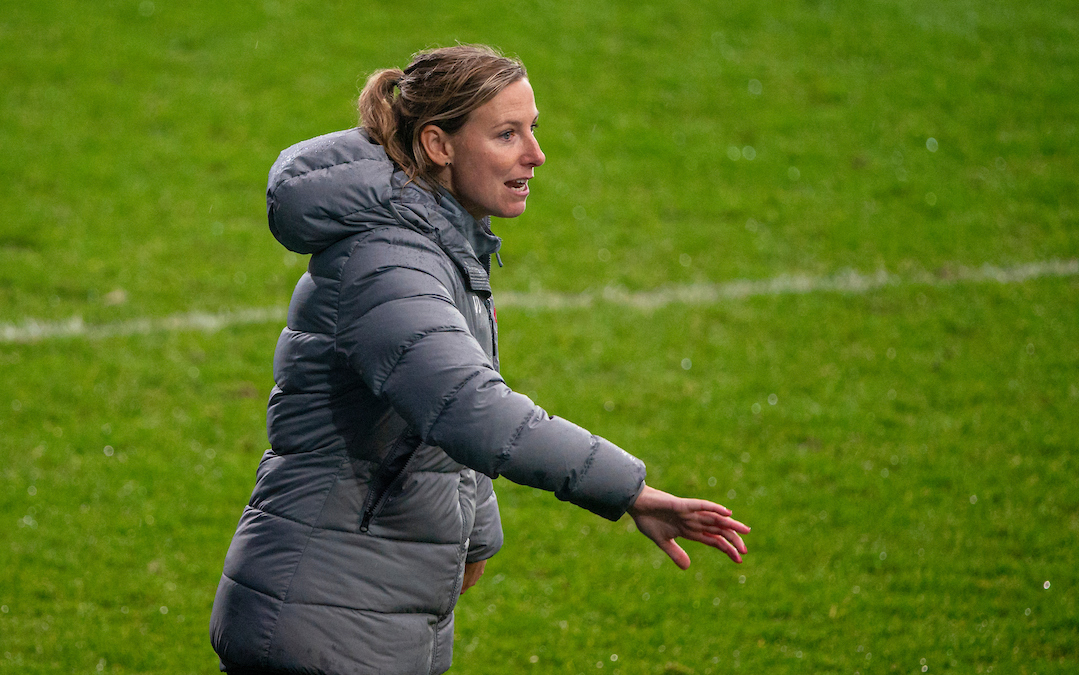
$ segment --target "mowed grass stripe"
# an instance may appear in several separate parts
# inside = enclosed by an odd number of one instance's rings
[[[649,291],[632,291],[616,286],[573,294],[540,291],[528,292],[505,291],[498,294],[498,306],[540,310],[554,310],[589,307],[597,303],[615,304],[642,310],[653,310],[674,304],[707,305],[726,299],[821,292],[864,293],[885,287],[911,285],[945,286],[961,283],[1015,283],[1046,277],[1079,276],[1079,259],[1038,261],[1010,267],[999,267],[988,264],[975,268],[961,266],[941,269],[934,273],[919,271],[902,276],[883,269],[867,274],[850,269],[831,276],[783,275],[765,280],[738,280],[721,283],[703,283],[667,286]],[[213,314],[201,312],[180,313],[157,319],[146,317],[99,325],[87,325],[77,316],[64,321],[41,321],[27,318],[19,325],[0,323],[0,343],[24,343],[67,338],[96,339],[164,332],[200,330],[210,332],[231,326],[284,320],[286,309],[278,307],[241,309]]]

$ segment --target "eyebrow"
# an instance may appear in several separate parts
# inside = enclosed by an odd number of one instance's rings
[[[504,126],[504,125],[523,126],[529,126],[538,123],[539,114],[538,111],[529,124],[523,125],[518,119],[502,119],[491,125],[492,129]]]

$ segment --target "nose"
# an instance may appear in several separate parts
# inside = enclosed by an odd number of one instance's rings
[[[537,167],[544,164],[546,158],[539,145],[537,138],[533,134],[529,134],[530,143],[523,158],[525,164],[531,167]]]

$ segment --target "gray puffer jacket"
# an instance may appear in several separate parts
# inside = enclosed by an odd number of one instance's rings
[[[526,397],[511,391],[498,374],[497,339],[488,275],[490,256],[501,242],[445,192],[435,195],[409,182],[360,128],[314,138],[285,150],[271,169],[268,190],[268,219],[274,235],[291,251],[314,254],[295,290],[274,358],[275,384],[268,407],[269,449],[259,465],[256,485],[228,551],[211,618],[211,641],[229,674],[250,671],[338,674],[443,673],[451,664],[454,611],[466,563],[487,559],[501,547],[502,533],[491,479],[498,476],[542,489],[612,520],[621,517],[643,487],[644,465],[614,445],[565,420],[550,416]]]

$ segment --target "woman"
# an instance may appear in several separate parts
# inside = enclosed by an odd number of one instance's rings
[[[261,460],[255,488],[226,557],[211,620],[211,639],[227,673],[441,673],[450,668],[455,600],[481,576],[485,562],[501,548],[502,533],[491,479],[498,476],[551,491],[558,497],[615,521],[628,511],[640,529],[684,569],[690,560],[673,539],[681,536],[716,547],[739,563],[746,550],[739,534],[750,531],[718,503],[680,499],[644,485],[645,465],[613,444],[545,411],[507,387],[498,373],[497,332],[488,274],[501,240],[490,232],[489,217],[515,218],[525,210],[529,181],[545,159],[534,136],[538,112],[524,66],[483,46],[460,46],[419,53],[406,70],[384,70],[371,75],[359,99],[363,127],[311,139],[285,150],[271,169],[268,190],[269,226],[278,240],[292,251],[312,255],[308,270],[297,284],[274,358],[275,386],[268,405],[270,449]]]

